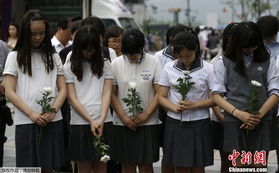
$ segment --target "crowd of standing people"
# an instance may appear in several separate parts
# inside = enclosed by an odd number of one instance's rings
[[[279,128],[277,122],[279,95],[279,44],[276,40],[279,26],[278,18],[271,16],[265,16],[258,19],[257,23],[251,22],[230,23],[224,30],[221,43],[218,35],[212,30],[207,40],[202,39],[204,32],[197,33],[194,29],[181,24],[169,28],[166,34],[166,47],[152,55],[145,50],[146,39],[143,32],[138,29],[125,30],[118,26],[105,27],[99,17],[75,18],[63,18],[58,21],[56,31],[52,38],[47,18],[40,10],[30,10],[24,16],[20,28],[15,24],[9,25],[9,38],[6,43],[0,41],[0,53],[3,70],[3,80],[0,86],[1,98],[6,97],[15,107],[14,117],[17,167],[41,167],[43,172],[59,171],[63,168],[70,168],[71,172],[90,173],[113,172],[136,173],[137,169],[142,173],[153,173],[153,163],[159,161],[160,147],[163,152],[162,173],[203,173],[205,168],[214,164],[214,149],[220,150],[221,162],[220,172],[227,173],[230,168],[267,168],[269,150],[277,150],[279,155]],[[46,86],[50,95],[50,111],[43,111],[38,103]],[[101,139],[109,148],[106,153],[111,157],[109,162],[103,161],[95,142]],[[4,99],[0,111],[6,111],[1,127],[12,124],[11,116]],[[204,60],[204,46],[208,47],[212,62]],[[2,129],[0,139],[0,158],[3,151],[4,135]],[[185,95],[176,87],[189,87]],[[254,113],[250,111],[249,105],[257,103]],[[251,88],[257,86],[257,92],[251,92]]]

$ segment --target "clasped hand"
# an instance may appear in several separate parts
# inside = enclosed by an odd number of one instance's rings
[[[142,112],[140,113],[135,116],[128,116],[126,115],[122,121],[127,127],[134,131],[136,131],[136,128],[141,124],[145,122],[148,118],[148,114],[144,112]]]
[[[197,103],[198,102],[184,101],[179,101],[179,102],[176,106],[176,113],[181,113],[182,111],[194,109],[198,106]]]
[[[247,112],[242,112],[241,110],[240,115],[240,119],[243,123],[240,127],[240,128],[248,130],[254,130],[257,124],[258,125],[260,123],[262,116],[260,113],[255,114],[251,114]]]
[[[41,115],[41,114],[34,112],[32,112],[30,116],[31,120],[39,126],[41,126],[41,127],[45,126],[54,119],[56,114],[54,113],[45,113]]]

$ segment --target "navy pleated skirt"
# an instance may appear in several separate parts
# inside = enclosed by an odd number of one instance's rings
[[[67,152],[67,160],[72,161],[78,161],[82,162],[89,161],[100,161],[101,156],[97,155],[96,151],[94,147],[94,141],[95,137],[91,131],[90,126],[91,125],[71,125],[70,127],[70,131],[69,142]],[[112,123],[110,122],[104,124],[103,134],[102,138],[104,143],[110,145],[110,147],[112,142],[109,136],[109,132],[111,131]],[[108,154],[111,155],[111,151],[108,151]]]
[[[137,127],[137,130],[135,131],[130,130],[127,126],[114,126],[114,133],[115,135],[113,147],[113,155],[116,161],[123,163],[129,163],[148,164],[159,161],[160,128],[161,130],[160,125],[149,125]]]
[[[63,129],[62,124],[62,120],[54,122],[48,123],[48,125],[44,127],[40,127],[35,124],[16,125],[16,133],[15,137],[16,145],[16,167],[39,167],[47,169],[60,169],[65,163],[65,154]],[[42,134],[39,140],[38,136],[41,130]]]
[[[210,120],[208,119],[186,122],[180,122],[180,120],[176,120],[169,117],[167,117],[166,123],[164,143],[164,150],[163,161],[164,165],[167,165],[175,167],[203,167],[213,165],[213,148],[211,138],[211,129]]]

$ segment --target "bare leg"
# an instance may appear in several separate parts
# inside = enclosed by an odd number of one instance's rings
[[[140,164],[138,165],[139,169],[139,172],[142,173],[153,173],[153,165],[151,164]]]
[[[138,166],[134,163],[122,163],[122,173],[136,173],[136,166]]]
[[[107,163],[99,162],[95,162],[92,164],[93,170],[93,172],[96,173],[106,173],[107,171]]]
[[[92,162],[77,162],[78,168],[78,172],[81,173],[91,173],[92,169]]]

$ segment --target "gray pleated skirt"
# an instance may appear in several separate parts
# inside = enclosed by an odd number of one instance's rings
[[[227,121],[226,116],[232,116],[225,112],[224,133],[224,143],[223,150],[226,152],[233,152],[233,150],[251,152],[260,151],[264,150],[265,151],[269,151],[275,149],[277,145],[278,141],[276,138],[276,133],[278,133],[278,130],[276,130],[276,121],[274,121],[271,117],[271,115],[267,115],[268,117],[263,118],[259,124],[258,124],[254,130],[250,131],[248,131],[244,129],[240,129],[241,124],[243,123],[239,120],[231,121]]]
[[[180,121],[167,117],[166,123],[164,143],[164,148],[163,163],[170,166],[177,167],[203,167],[213,165],[213,150],[211,138],[211,131],[210,120],[208,119],[199,120],[195,121],[185,122],[180,123]]]
[[[63,130],[62,124],[62,120],[53,122],[42,128],[42,133],[40,143],[37,137],[40,127],[35,124],[16,125],[15,139],[16,143],[16,167],[39,167],[47,169],[60,169],[65,163],[65,154]]]
[[[69,142],[67,152],[67,160],[72,161],[79,161],[83,162],[88,161],[100,161],[101,156],[97,155],[96,151],[94,147],[94,142],[95,137],[91,131],[90,126],[91,125],[71,125],[70,127],[70,131]],[[112,141],[108,139],[108,131],[109,133],[111,126],[112,128],[112,124],[111,122],[109,123],[105,123],[104,126],[103,133],[103,137],[104,143],[108,144],[111,146],[109,143]],[[110,150],[108,154],[110,155]]]
[[[160,131],[160,125],[150,125],[146,126],[142,126],[138,127],[136,131],[131,131],[128,127],[124,126],[114,126],[115,136],[113,147],[113,153],[115,160],[121,163],[137,163],[146,164],[156,162],[159,160],[159,153]]]

